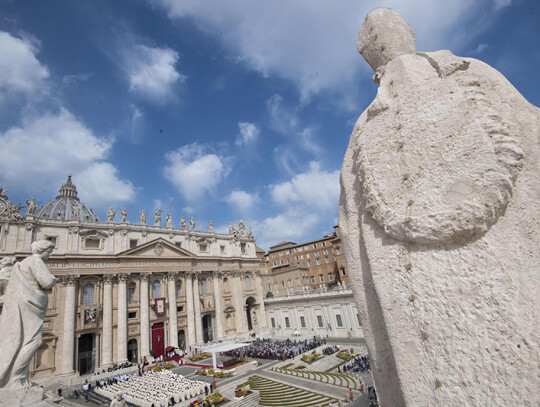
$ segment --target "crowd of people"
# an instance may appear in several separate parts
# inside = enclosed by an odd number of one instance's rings
[[[283,360],[289,359],[325,344],[324,340],[318,340],[290,341],[292,340],[278,341],[269,340],[261,339],[263,340],[258,340],[246,347],[225,352],[225,355],[230,356],[239,357],[243,356],[253,358]]]
[[[370,363],[368,355],[358,355],[351,360],[347,362],[343,365],[343,372],[351,371],[356,372],[364,372],[370,370]]]
[[[130,367],[134,366],[133,365],[133,363],[128,361],[125,362],[120,364],[114,364],[110,366],[106,369],[103,369],[100,373],[112,372],[118,370]]]
[[[334,353],[338,352],[340,349],[339,345],[335,345],[333,346],[329,346],[323,349],[322,352],[323,354],[329,356],[327,355],[331,355]]]
[[[203,393],[208,394],[211,390],[211,384],[200,381],[191,380],[166,370],[158,372],[150,371],[146,372],[141,376],[134,374],[122,379],[117,378],[116,382],[95,389],[96,393],[100,394],[110,399],[114,399],[119,393],[128,402],[143,407],[163,407],[189,399]]]

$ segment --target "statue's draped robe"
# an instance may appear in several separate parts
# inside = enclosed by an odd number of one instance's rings
[[[39,256],[33,255],[20,263],[16,263],[12,270],[8,286],[5,294],[3,311],[0,317],[0,388],[9,387],[15,383],[26,384],[31,359],[42,343],[42,326],[48,303],[48,295],[42,290],[52,288],[56,282],[55,278],[50,272],[43,261]]]

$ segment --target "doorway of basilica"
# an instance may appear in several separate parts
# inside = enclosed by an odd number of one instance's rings
[[[156,323],[152,325],[152,346],[153,354],[154,358],[158,358],[160,356],[164,354],[165,346],[165,337],[164,322],[159,322],[161,323]]]
[[[130,339],[128,342],[127,346],[128,354],[128,360],[133,363],[138,363],[138,347],[137,340],[135,339]]]
[[[249,331],[253,330],[253,325],[254,321],[252,319],[252,313],[255,307],[255,303],[256,303],[255,299],[253,297],[249,297],[246,301],[246,314],[248,326]]]
[[[205,343],[213,340],[213,333],[212,318],[210,314],[208,314],[203,316],[202,320],[203,330],[203,340]]]
[[[80,375],[88,374],[92,372],[94,368],[94,333],[82,334],[78,339],[78,370]]]
[[[185,331],[183,330],[179,330],[178,333],[178,344],[180,349],[184,349],[186,346],[186,342]]]

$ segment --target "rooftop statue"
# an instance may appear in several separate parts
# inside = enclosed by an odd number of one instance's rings
[[[37,205],[35,201],[35,198],[31,198],[30,200],[26,200],[27,208],[26,214],[27,216],[32,215],[34,215]]]
[[[121,223],[126,223],[127,219],[127,212],[125,208],[121,211]]]
[[[144,210],[142,210],[139,212],[140,216],[140,224],[145,225],[146,223],[146,214]]]
[[[166,221],[166,227],[168,228],[172,228],[173,224],[172,223],[172,218],[170,214],[167,214]]]
[[[108,222],[113,222],[115,217],[116,211],[115,212],[111,206],[107,212]]]
[[[357,43],[359,51],[375,72],[373,78],[379,87],[376,98],[362,114],[355,125],[342,168],[339,223],[348,267],[370,354],[375,386],[383,406],[513,405],[518,399],[536,405],[540,403],[537,381],[540,374],[540,358],[536,347],[540,340],[540,250],[540,224],[532,219],[540,219],[540,158],[540,110],[526,101],[502,74],[480,60],[459,57],[446,50],[426,53],[417,52],[414,32],[405,20],[393,10],[376,9],[367,16],[360,29]]]
[[[0,350],[0,392],[1,398],[0,405],[19,406],[22,398],[28,400],[27,394],[31,393],[41,399],[43,390],[36,390],[37,386],[31,384],[28,377],[29,367],[32,358],[42,343],[42,332],[43,320],[47,309],[48,299],[47,291],[55,285],[56,279],[50,272],[44,262],[50,255],[54,248],[54,244],[48,241],[43,240],[32,243],[32,256],[26,258],[20,263],[15,263],[11,271],[8,285],[4,297],[4,305],[2,314],[0,318]]]

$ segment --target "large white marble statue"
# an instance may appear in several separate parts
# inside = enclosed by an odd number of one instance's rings
[[[449,51],[417,53],[414,33],[406,21],[394,11],[377,8],[366,17],[358,35],[358,49],[375,72],[374,79],[379,85],[377,96],[356,122],[342,168],[339,222],[349,274],[351,278],[372,362],[372,373],[382,407],[474,405],[478,406],[539,405],[540,277],[540,110],[531,104],[496,70],[476,59],[457,57]]]
[[[108,222],[113,222],[115,217],[116,211],[115,212],[111,206],[107,212]]]
[[[23,404],[27,393],[35,392],[28,378],[29,367],[31,359],[42,343],[42,332],[43,320],[47,309],[48,297],[46,290],[50,290],[56,283],[56,279],[50,272],[44,262],[50,255],[54,248],[54,244],[48,241],[43,240],[32,243],[32,255],[13,266],[4,298],[3,312],[0,318],[0,385],[0,405],[14,406]],[[38,397],[42,397],[42,390]]]
[[[121,211],[121,223],[126,223],[127,219],[127,212],[125,208]]]
[[[115,399],[112,400],[109,407],[127,407],[127,404],[123,398],[121,393],[118,393],[115,398]]]
[[[35,201],[35,198],[31,198],[30,200],[26,200],[27,207],[26,216],[29,216],[34,215],[37,205]]]
[[[145,210],[141,210],[140,212],[139,210],[140,218],[140,223],[141,225],[145,225],[146,223],[146,215]]]
[[[154,226],[160,226],[161,216],[162,211],[159,209],[158,208],[155,212]]]

